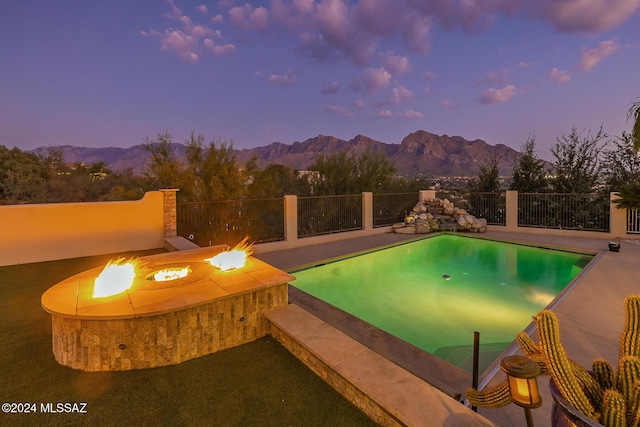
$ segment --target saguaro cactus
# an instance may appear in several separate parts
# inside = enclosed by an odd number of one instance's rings
[[[551,375],[561,395],[578,410],[588,417],[608,427],[640,427],[640,294],[625,298],[625,325],[621,335],[617,373],[609,362],[599,358],[594,360],[591,373],[568,358],[560,339],[558,320],[553,312],[546,310],[541,311],[535,318],[539,342],[535,343],[528,335],[522,332],[517,335],[516,340],[524,352],[533,360],[540,365],[542,373]],[[479,391],[471,389],[467,390],[467,398],[473,405],[481,407],[491,407],[504,406],[508,397],[508,388],[506,381],[488,390]]]

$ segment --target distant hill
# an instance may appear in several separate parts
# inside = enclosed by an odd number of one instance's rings
[[[306,170],[313,162],[316,155],[328,155],[342,151],[358,155],[368,149],[385,153],[396,165],[397,173],[408,175],[422,174],[432,176],[468,176],[477,174],[478,165],[494,157],[499,159],[499,168],[502,175],[510,174],[519,152],[503,144],[492,146],[482,140],[469,141],[459,136],[437,135],[420,130],[406,136],[399,145],[377,141],[360,134],[348,141],[342,140],[335,137],[322,135],[299,142],[288,144],[274,142],[268,145],[251,149],[234,150],[238,162],[244,163],[255,156],[260,167],[273,163],[285,165],[297,170]],[[65,145],[52,147],[61,150],[67,162],[79,162],[92,163],[103,161],[114,171],[121,171],[130,168],[137,174],[143,174],[150,155],[141,144],[128,148],[91,148]],[[177,156],[184,155],[184,145],[175,143],[173,147]],[[44,147],[33,151],[45,150]]]

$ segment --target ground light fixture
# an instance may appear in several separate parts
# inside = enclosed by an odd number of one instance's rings
[[[533,422],[531,412],[531,408],[536,408],[541,406],[542,402],[538,389],[537,381],[536,377],[540,374],[540,367],[532,360],[526,357],[518,355],[513,355],[503,358],[500,364],[501,368],[507,375],[508,382],[511,399],[514,403],[524,408],[527,425],[529,427],[533,427]]]

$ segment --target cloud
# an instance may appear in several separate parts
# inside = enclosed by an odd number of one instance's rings
[[[155,37],[160,40],[160,50],[173,53],[182,61],[193,64],[200,60],[200,53],[203,49],[215,55],[228,55],[235,52],[235,46],[230,44],[221,46],[215,44],[212,38],[215,37],[221,39],[222,37],[219,30],[215,30],[205,25],[195,24],[191,18],[183,13],[181,9],[176,6],[174,0],[167,0],[171,10],[165,16],[177,23],[180,28],[169,27],[162,32],[152,29],[148,32],[141,31],[141,35]],[[206,13],[206,7],[197,6],[196,10],[200,12]]]
[[[466,31],[472,32],[476,32],[484,30],[494,23],[498,15],[503,14],[508,15],[512,15],[519,10],[521,1],[517,0],[461,0],[457,1],[445,0],[430,0],[432,1],[415,2],[416,8],[425,16],[430,16],[446,29],[452,29],[461,28]]]
[[[389,86],[391,77],[391,74],[383,68],[366,68],[361,74],[356,86],[362,86],[366,93],[370,95]]]
[[[268,28],[269,18],[269,14],[266,8],[260,7],[255,8],[247,2],[244,6],[231,8],[228,13],[230,22],[234,25],[244,30],[252,30],[260,32],[265,32]]]
[[[381,110],[378,114],[379,117],[391,117],[392,115],[391,111],[389,110]]]
[[[333,113],[337,113],[346,116],[351,116],[355,115],[344,107],[342,106],[330,105],[323,108],[323,111],[325,111]]]
[[[219,24],[223,22],[224,20],[223,16],[221,14],[217,14],[211,18],[211,22],[217,24]]]
[[[441,104],[442,106],[446,108],[450,108],[453,107],[453,102],[449,99],[444,99]]]
[[[560,70],[558,68],[554,68],[550,71],[549,75],[550,79],[558,83],[567,83],[571,80],[571,76],[566,71]]]
[[[208,12],[207,6],[203,4],[204,5],[197,6],[195,10],[201,13],[207,14]]]
[[[411,99],[413,96],[413,92],[400,84],[392,89],[392,97],[390,103],[394,105],[398,105],[407,100]]]
[[[412,71],[412,67],[409,60],[406,56],[401,56],[395,55],[393,51],[387,51],[379,54],[382,64],[392,75],[398,76],[406,74]]]
[[[640,7],[640,0],[538,0],[533,7],[539,9],[539,13],[552,24],[556,30],[569,33],[598,33],[610,30],[620,25],[630,18]]]
[[[512,85],[507,85],[500,89],[491,88],[481,93],[479,97],[479,101],[483,104],[487,105],[492,104],[504,102],[516,95],[517,91],[516,87]]]
[[[428,83],[433,80],[436,76],[434,73],[430,72],[426,72],[420,75],[421,79],[424,83]]]
[[[354,103],[355,107],[362,110],[365,109],[365,104],[363,100],[359,99],[357,99]]]
[[[312,17],[316,7],[315,0],[294,0],[286,3],[282,0],[271,0],[270,5],[270,11],[273,22],[282,27],[294,32],[310,27]]]
[[[583,72],[591,69],[601,60],[614,53],[619,49],[619,45],[614,40],[608,40],[606,41],[602,41],[596,48],[590,49],[583,48],[583,52],[577,68],[578,70]]]
[[[327,94],[334,94],[339,92],[340,86],[336,81],[332,81],[321,89],[321,93],[326,95]]]
[[[236,50],[236,46],[232,44],[219,45],[215,43],[212,39],[206,39],[202,42],[205,49],[215,56],[225,56],[233,54]]]
[[[161,39],[161,50],[171,52],[177,55],[178,58],[185,62],[190,63],[198,62],[199,58],[198,54],[196,53],[198,45],[198,39],[181,31],[168,29],[162,34],[156,31],[152,31],[151,34],[156,36]]]
[[[297,77],[293,71],[289,70],[283,75],[272,75],[267,78],[268,82],[276,86],[283,87],[287,87],[291,86],[296,83]]]
[[[398,117],[402,119],[418,119],[423,117],[423,113],[412,110],[408,110],[398,114]]]
[[[477,82],[475,86],[486,85],[506,84],[509,79],[510,73],[508,69],[504,68],[502,69],[493,71],[488,74],[483,78]]]

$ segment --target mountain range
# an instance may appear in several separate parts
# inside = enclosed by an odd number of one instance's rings
[[[303,141],[290,144],[275,142],[268,145],[250,149],[234,150],[237,162],[244,163],[255,156],[260,168],[272,163],[285,165],[297,170],[307,170],[317,155],[329,155],[342,151],[358,155],[368,149],[382,152],[395,163],[397,173],[409,176],[421,175],[430,176],[468,176],[477,174],[479,165],[497,157],[501,176],[510,174],[519,152],[503,144],[491,145],[480,139],[469,141],[459,136],[438,135],[421,130],[408,134],[399,144],[379,142],[361,134],[348,141],[331,136],[320,135]],[[72,163],[79,162],[89,163],[104,162],[113,171],[121,171],[131,168],[135,174],[143,174],[150,156],[143,145],[138,145],[128,148],[91,148],[66,145],[51,147],[42,147],[33,151],[40,151],[49,148],[60,150],[63,154],[66,162]],[[173,148],[178,156],[184,156],[184,144],[173,143]]]

